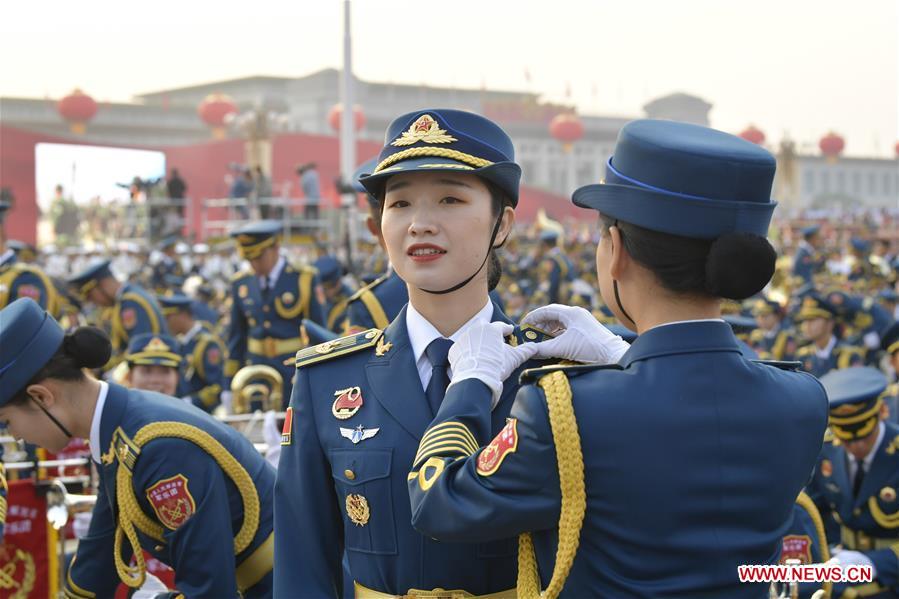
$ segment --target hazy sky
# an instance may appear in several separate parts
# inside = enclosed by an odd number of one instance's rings
[[[353,5],[354,70],[361,79],[460,87],[534,91],[553,101],[565,101],[567,86],[581,113],[641,116],[644,102],[675,90],[696,94],[713,103],[712,126],[736,132],[752,121],[776,141],[786,132],[800,143],[815,146],[821,135],[832,129],[846,136],[848,154],[892,156],[899,131],[899,3],[895,0],[752,0],[648,0],[612,1],[455,0],[448,2],[401,0],[354,0]],[[99,100],[124,100],[143,92],[250,75],[298,76],[342,64],[342,2],[338,0],[256,0],[244,3],[198,0],[144,2],[36,0],[0,3],[0,95],[59,98],[78,85]]]

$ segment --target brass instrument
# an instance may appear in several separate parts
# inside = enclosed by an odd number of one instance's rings
[[[61,479],[54,479],[50,484],[46,492],[47,518],[53,528],[60,531],[74,514],[92,511],[97,499],[97,495],[85,495],[69,493]]]
[[[281,409],[283,379],[280,373],[272,367],[265,365],[251,365],[240,369],[232,380],[231,389],[233,396],[232,410],[234,414],[248,414],[258,410],[265,411]]]

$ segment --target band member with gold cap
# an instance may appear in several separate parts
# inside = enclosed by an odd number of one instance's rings
[[[622,597],[759,598],[768,587],[739,581],[739,564],[775,564],[799,493],[811,476],[827,423],[827,398],[817,379],[788,365],[756,362],[745,357],[730,326],[721,317],[721,299],[744,300],[764,289],[775,269],[776,253],[765,237],[776,202],[770,200],[776,160],[766,150],[732,135],[699,126],[660,120],[637,120],[623,126],[603,182],[575,190],[574,204],[600,212],[600,237],[595,255],[600,294],[619,320],[639,335],[621,357],[610,355],[608,333],[585,309],[552,305],[537,309],[522,320],[552,332],[565,330],[553,339],[536,345],[538,353],[588,364],[526,370],[507,424],[497,436],[491,430],[492,381],[508,372],[497,367],[509,353],[489,327],[471,327],[450,353],[453,379],[439,413],[425,434],[408,480],[413,527],[440,540],[478,542],[520,534],[518,597]],[[450,429],[457,440],[435,444]]]
[[[830,301],[814,293],[803,298],[801,307],[795,319],[808,343],[798,348],[796,352],[796,359],[802,362],[804,370],[818,377],[822,376],[832,370],[860,366],[864,363],[865,352],[863,348],[844,343],[837,338],[836,333],[838,310]]]
[[[68,279],[68,284],[81,300],[92,303],[101,308],[110,308],[109,330],[113,350],[113,354],[105,369],[110,369],[120,362],[131,338],[142,333],[168,333],[167,326],[156,298],[138,285],[130,282],[123,283],[117,280],[110,269],[110,261],[106,259],[92,261],[80,272]]]
[[[158,334],[144,334],[134,337],[130,342],[125,358],[128,368],[126,379],[128,386],[132,388],[152,391],[174,397],[181,381],[181,368],[183,360],[180,345],[176,340],[168,335]]]
[[[881,419],[882,395],[887,387],[887,378],[871,366],[832,371],[821,378],[830,402],[830,434],[826,439],[810,489],[823,516],[832,515],[839,526],[839,534],[830,539],[831,543],[840,543],[841,548],[833,556],[842,566],[855,565],[873,566],[875,582],[856,586],[835,585],[833,597],[894,597],[899,595],[899,518],[899,426]]]
[[[781,361],[792,361],[797,348],[796,334],[783,324],[786,314],[784,306],[775,300],[768,298],[759,298],[753,304],[751,312],[757,326],[749,335],[748,343],[761,359]]]
[[[182,380],[177,393],[182,398],[209,413],[219,405],[224,383],[224,365],[227,356],[224,344],[212,331],[208,322],[196,319],[194,315],[195,301],[185,295],[177,294],[158,298],[169,329],[179,340],[185,368]]]
[[[272,597],[272,498],[275,473],[248,441],[235,430],[188,404],[153,392],[130,389],[94,379],[84,372],[107,363],[112,350],[107,335],[98,329],[84,326],[66,334],[51,316],[29,299],[20,299],[0,312],[0,416],[12,435],[57,453],[74,437],[89,439],[92,457],[99,473],[99,491],[87,536],[81,539],[65,578],[65,597],[78,599],[113,598],[120,581],[132,588],[140,588],[146,577],[144,550],[175,570],[176,589],[157,597],[223,597],[267,598]]]
[[[37,266],[21,259],[12,242],[5,239],[4,230],[4,218],[10,207],[7,202],[0,200],[0,309],[19,298],[27,297],[33,299],[42,307],[56,314],[59,308],[58,303],[58,295],[51,279]]]
[[[501,273],[496,251],[511,233],[518,198],[520,168],[515,162],[512,141],[499,126],[479,115],[459,110],[433,109],[404,114],[390,124],[377,166],[361,182],[378,205],[376,228],[397,275],[408,289],[409,303],[385,329],[374,328],[304,349],[296,357],[296,382],[284,425],[276,491],[276,547],[275,594],[279,597],[354,597],[361,598],[463,596],[514,597],[516,564],[514,538],[478,544],[438,542],[413,530],[405,489],[407,474],[428,423],[438,410],[449,381],[447,351],[465,330],[478,323],[491,323],[524,363],[542,334],[538,330],[515,327],[488,297]],[[502,428],[517,387],[517,372],[495,381],[494,407],[489,427],[494,433]],[[344,584],[343,555],[351,581]]]
[[[226,389],[230,388],[230,379],[244,365],[261,364],[271,366],[281,373],[284,383],[282,392],[285,403],[290,396],[294,367],[283,363],[304,346],[299,333],[302,318],[308,318],[320,324],[326,324],[323,305],[324,295],[317,278],[316,270],[311,267],[293,267],[280,252],[281,223],[274,221],[262,221],[243,226],[230,234],[236,241],[239,254],[250,263],[251,269],[238,272],[231,278],[231,293],[232,305],[230,326],[227,338],[228,359],[225,367]],[[230,392],[226,390],[223,397],[230,400]]]

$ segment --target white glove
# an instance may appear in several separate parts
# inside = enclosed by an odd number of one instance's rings
[[[220,395],[221,404],[225,409],[227,414],[232,414],[232,407],[233,395],[231,391],[222,391]]]
[[[493,392],[491,411],[499,401],[503,388],[503,381],[511,375],[513,371],[536,354],[536,343],[527,343],[513,347],[505,343],[505,337],[514,331],[514,326],[500,322],[490,322],[476,325],[467,330],[450,348],[448,356],[452,373],[450,386],[463,380],[472,378],[483,381]]]
[[[153,599],[169,590],[161,580],[147,571],[145,581],[141,587],[130,595],[130,599]]]
[[[180,399],[186,403],[193,405],[193,400],[191,396],[184,396],[180,398]]]
[[[555,358],[602,365],[617,363],[630,346],[619,336],[613,334],[597,320],[590,312],[583,308],[552,304],[532,311],[525,316],[522,323],[534,326],[553,334],[564,331],[553,339],[536,343],[537,351],[536,355],[541,358]]]
[[[836,552],[828,563],[835,563],[844,568],[855,565],[858,566],[869,566],[872,570],[873,578],[877,577],[876,569],[871,559],[865,554],[861,552],[852,550],[840,550]]]

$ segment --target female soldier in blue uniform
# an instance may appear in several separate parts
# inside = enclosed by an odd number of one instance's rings
[[[356,597],[415,596],[443,588],[471,596],[513,596],[516,570],[514,538],[479,544],[439,543],[413,530],[406,486],[407,473],[425,429],[436,413],[449,381],[446,351],[464,330],[479,322],[490,323],[511,343],[510,352],[524,362],[534,350],[522,341],[540,339],[538,331],[516,329],[487,297],[500,272],[494,252],[511,232],[520,174],[510,138],[494,123],[469,112],[439,109],[414,112],[399,117],[389,127],[376,169],[361,181],[379,204],[380,231],[394,269],[407,285],[410,302],[385,330],[371,329],[298,352],[297,377],[284,427],[276,493],[275,596],[332,597],[353,592],[342,586],[341,556],[346,551],[350,581]],[[515,377],[496,382],[488,428],[494,433],[503,426],[517,386]]]
[[[762,289],[773,273],[776,254],[764,237],[775,205],[769,198],[776,162],[764,149],[715,130],[673,122],[645,120],[630,123],[622,129],[604,183],[576,190],[574,203],[601,212],[601,235],[596,257],[600,293],[620,321],[640,334],[614,366],[555,366],[526,373],[505,429],[491,441],[490,388],[483,373],[504,349],[490,328],[470,328],[450,353],[454,381],[424,440],[408,484],[415,527],[428,536],[446,540],[477,542],[523,533],[520,555],[519,597],[533,597],[543,588],[547,597],[761,597],[765,586],[739,583],[737,565],[776,563],[797,496],[811,474],[827,422],[827,399],[819,382],[808,374],[743,358],[731,328],[720,318],[720,298],[743,300]],[[597,322],[583,309],[554,306],[535,311],[524,322],[559,322],[567,331],[537,349],[572,360],[603,360]],[[470,441],[466,444],[433,444],[449,428]],[[509,371],[494,370],[493,380]]]
[[[175,570],[177,591],[159,597],[231,597],[264,598],[272,596],[272,497],[275,473],[247,440],[234,430],[184,402],[152,392],[133,390],[87,377],[82,369],[99,367],[108,361],[111,351],[109,339],[100,330],[84,326],[66,335],[55,320],[30,299],[20,299],[0,312],[0,419],[8,425],[11,434],[56,452],[63,448],[73,436],[90,439],[92,456],[100,473],[99,492],[87,537],[81,540],[65,581],[67,598],[112,597],[119,582],[138,588],[146,577],[143,549]]]

